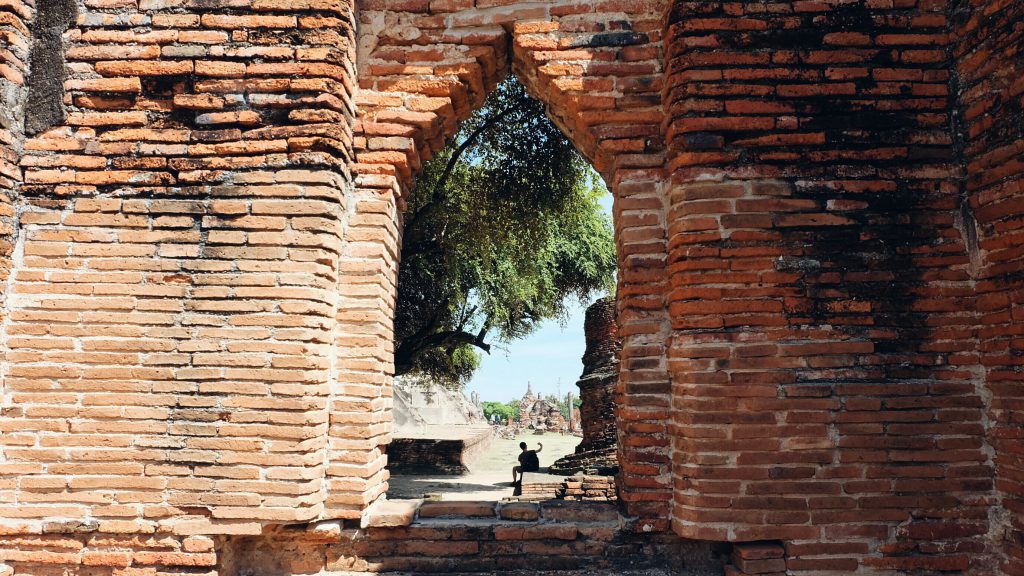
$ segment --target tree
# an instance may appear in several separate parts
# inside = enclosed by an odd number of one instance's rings
[[[470,117],[449,145],[426,164],[408,203],[404,227],[395,322],[395,365],[397,374],[418,371],[452,387],[467,382],[480,362],[477,350],[490,352],[490,336],[503,343],[529,335],[546,319],[564,318],[569,297],[584,303],[613,287],[615,251],[609,219],[602,213],[598,199],[607,191],[590,166],[546,116],[542,105],[528,96],[521,84],[512,77],[501,83],[482,108]]]
[[[492,415],[496,414],[502,423],[506,421],[512,422],[520,418],[518,401],[513,400],[506,403],[488,401],[482,402],[482,406],[486,422],[491,422]]]

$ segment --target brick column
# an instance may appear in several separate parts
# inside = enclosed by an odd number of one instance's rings
[[[855,570],[860,564],[881,569],[961,569],[972,560],[965,554],[943,547],[932,519],[941,517],[961,539],[982,550],[992,473],[984,444],[981,385],[973,354],[973,307],[966,242],[954,223],[959,172],[949,131],[947,24],[942,1],[906,7],[880,2],[841,4],[790,2],[775,5],[678,2],[669,18],[669,83],[666,106],[670,113],[669,251],[673,435],[674,529],[686,537],[741,541],[775,539],[814,543],[789,558],[789,570]]]
[[[259,533],[262,523],[307,521],[321,515],[324,505],[329,402],[339,370],[333,348],[342,337],[337,324],[344,298],[357,291],[340,269],[350,215],[359,208],[351,203],[354,42],[351,7],[347,2],[206,2],[145,0],[139,3],[89,3],[67,34],[65,96],[67,120],[25,142],[20,225],[4,334],[8,350],[4,410],[0,419],[6,464],[22,471],[0,516],[32,523],[54,516],[91,520],[100,532]]]
[[[336,373],[331,400],[327,516],[359,519],[367,506],[387,490],[387,477],[385,447],[391,441],[393,357],[393,312],[397,293],[399,180],[367,159],[370,137],[356,138],[356,186],[351,194],[347,242],[341,258],[339,281],[340,300],[334,348]],[[390,136],[389,143],[402,142],[411,147],[412,139]],[[355,128],[364,134],[368,128],[361,122]]]

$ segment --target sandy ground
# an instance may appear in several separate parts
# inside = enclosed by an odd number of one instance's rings
[[[420,475],[392,475],[387,496],[391,499],[420,498],[429,493],[441,493],[444,500],[499,500],[503,497],[512,495],[512,467],[518,464],[519,442],[526,441],[531,449],[537,449],[536,442],[542,442],[545,448],[538,454],[542,472],[557,459],[573,451],[582,439],[571,435],[550,434],[536,435],[529,431],[514,440],[494,438],[489,449],[474,466],[470,474],[460,476]]]

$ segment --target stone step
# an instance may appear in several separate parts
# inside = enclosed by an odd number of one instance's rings
[[[418,500],[379,500],[371,505],[364,515],[362,525],[364,527],[375,527],[379,528],[392,527],[403,527],[412,524],[415,520],[417,511],[422,501]]]
[[[618,509],[614,504],[606,502],[589,502],[558,500],[538,502],[513,501],[509,502],[476,501],[381,500],[372,505],[364,517],[363,527],[401,527],[438,521],[529,522],[561,522],[577,524],[598,524],[617,525],[619,521]]]

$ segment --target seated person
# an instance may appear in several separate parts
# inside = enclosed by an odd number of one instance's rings
[[[537,472],[539,469],[539,459],[537,455],[543,448],[543,444],[538,442],[539,449],[535,450],[527,450],[527,443],[522,441],[519,445],[522,451],[518,457],[520,465],[513,468],[513,486],[521,482],[523,473],[528,472]]]

